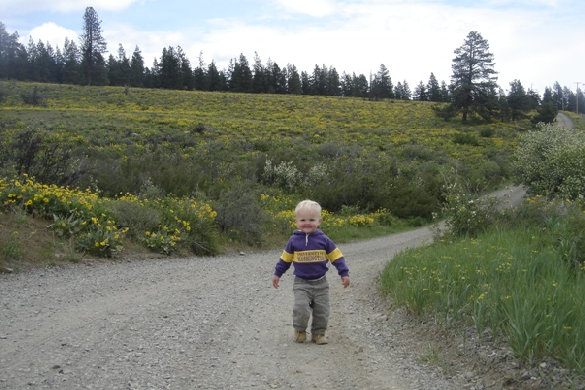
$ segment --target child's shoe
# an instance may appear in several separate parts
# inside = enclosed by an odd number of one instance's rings
[[[322,345],[327,344],[327,340],[325,335],[323,334],[313,334],[312,337],[311,341],[316,344],[318,345]]]
[[[295,337],[294,341],[297,343],[304,343],[306,340],[306,333],[305,331],[301,331],[295,330]]]

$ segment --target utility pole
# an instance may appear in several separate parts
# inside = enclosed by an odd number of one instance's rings
[[[575,82],[576,86],[577,84],[576,95],[576,114],[579,115],[579,105],[578,101],[579,91],[579,85],[583,83],[581,82]]]

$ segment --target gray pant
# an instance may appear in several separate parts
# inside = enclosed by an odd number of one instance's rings
[[[330,311],[329,304],[329,288],[328,283],[325,277],[315,281],[305,280],[296,276],[293,285],[294,300],[293,313],[293,326],[296,331],[306,331],[312,313],[312,318],[311,334],[324,334],[327,328]]]

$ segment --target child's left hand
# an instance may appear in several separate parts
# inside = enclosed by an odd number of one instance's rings
[[[341,278],[343,287],[346,288],[350,285],[350,278],[347,276],[345,276]]]

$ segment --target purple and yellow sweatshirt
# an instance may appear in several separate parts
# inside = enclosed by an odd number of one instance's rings
[[[349,276],[349,271],[344,258],[340,250],[336,247],[335,243],[320,230],[307,234],[299,230],[295,230],[288,242],[279,260],[276,265],[274,274],[280,277],[294,264],[294,270],[293,274],[303,279],[310,280],[314,280],[319,279],[324,276],[328,270],[327,263],[329,261],[336,267],[340,277]]]

